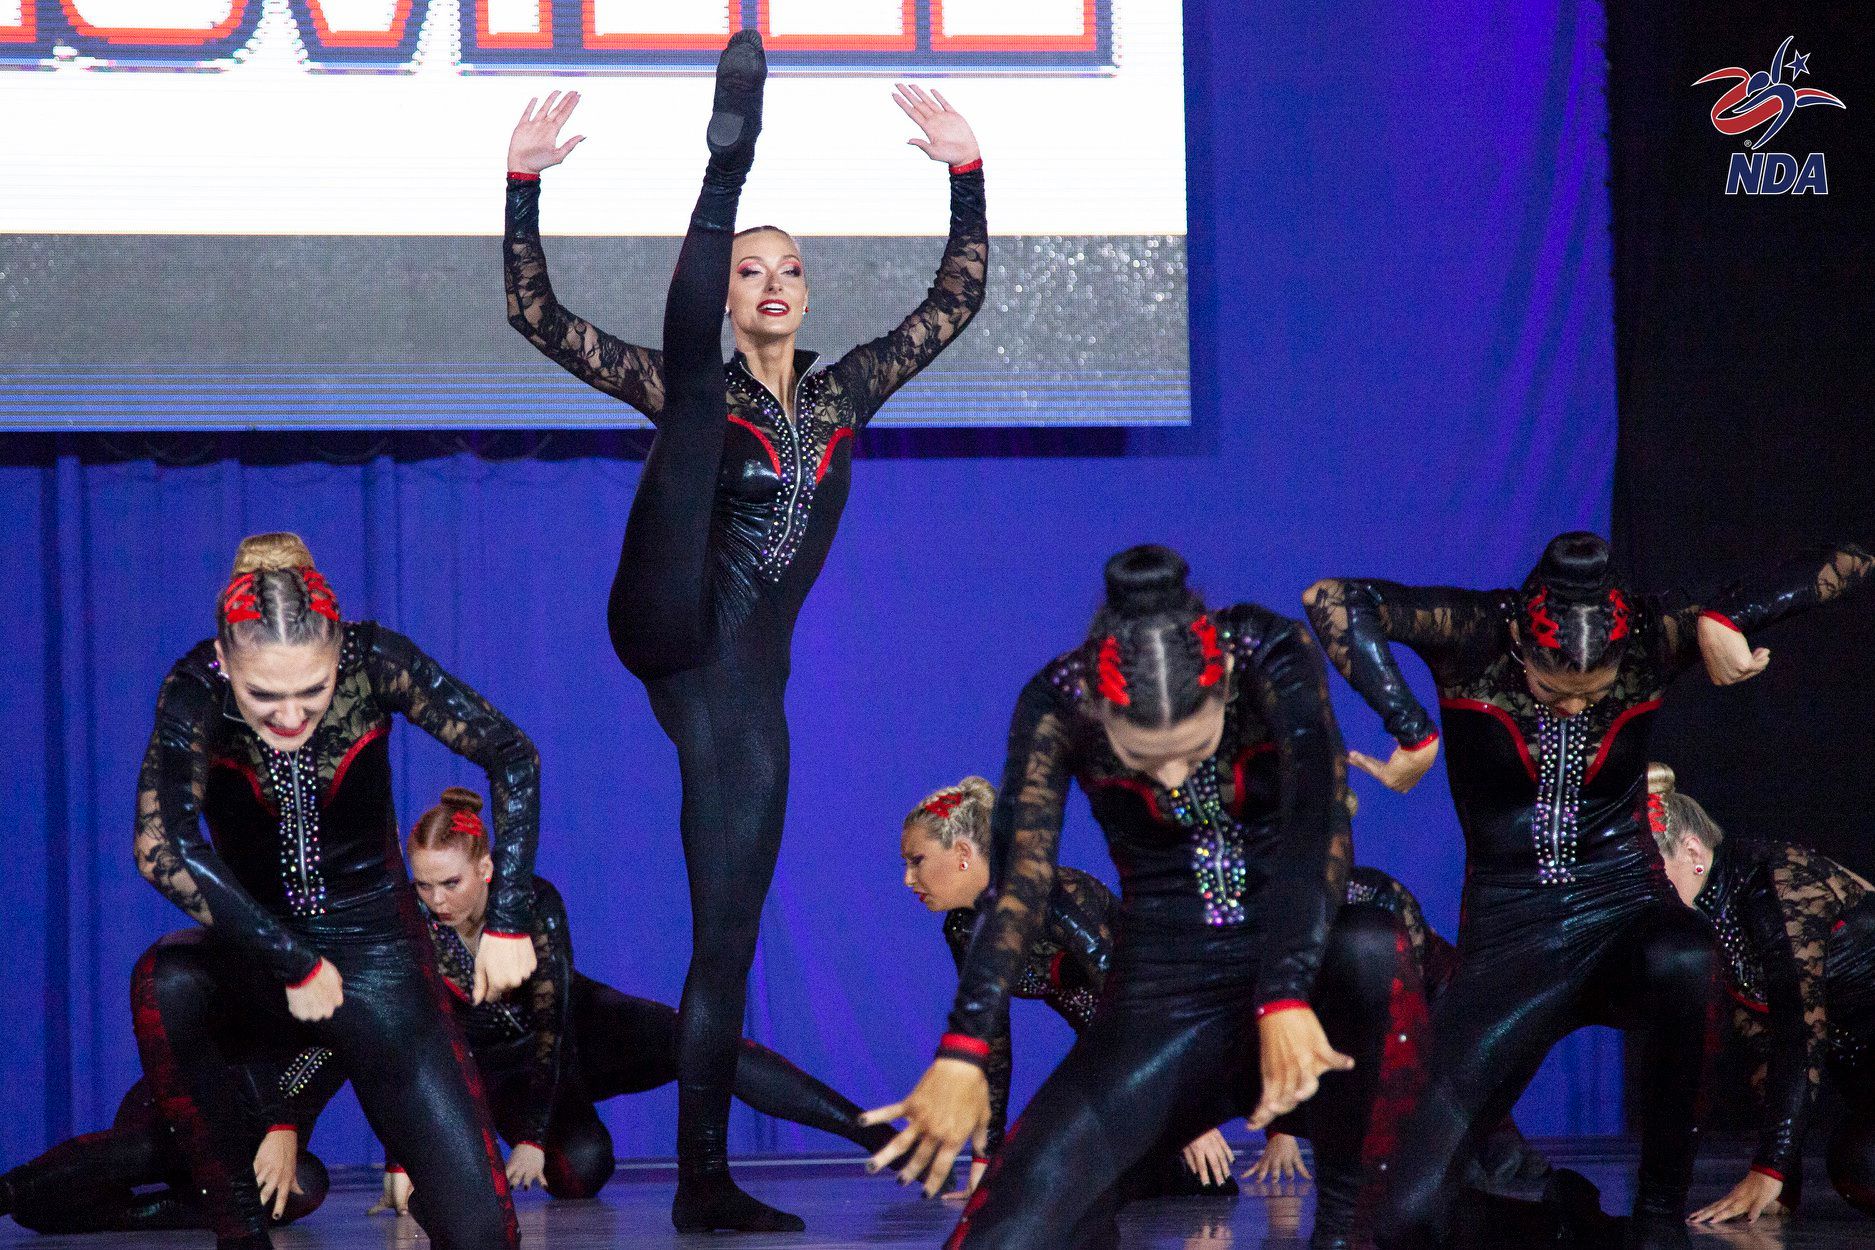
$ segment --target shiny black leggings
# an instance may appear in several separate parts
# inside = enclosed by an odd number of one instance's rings
[[[0,1177],[0,1203],[22,1227],[44,1234],[208,1229],[209,1222],[190,1182],[187,1162],[171,1128],[160,1119],[149,1083],[139,1080],[125,1096],[110,1129],[70,1138]],[[295,1177],[302,1192],[291,1194],[277,1227],[304,1217],[320,1206],[330,1185],[326,1171],[319,1158],[302,1149]],[[134,1193],[139,1187],[166,1186],[155,1192]],[[250,1158],[260,1139],[250,1133]]]
[[[1254,1109],[1261,1085],[1254,1009],[1254,950],[1225,934],[1187,936],[1130,950],[1122,937],[1099,1013],[1032,1100],[1006,1138],[948,1244],[951,1249],[1070,1247],[1087,1250],[1117,1246],[1116,1214],[1130,1193],[1141,1191],[1138,1172],[1202,1132]],[[1357,1061],[1353,1072],[1325,1074],[1310,1105],[1319,1180],[1318,1223],[1327,1207],[1350,1215],[1360,1186],[1363,1130],[1374,1098],[1399,930],[1393,916],[1376,907],[1349,907],[1331,932],[1313,999],[1330,1042]]]
[[[555,1198],[592,1198],[611,1176],[615,1163],[611,1136],[593,1106],[609,1098],[656,1089],[677,1079],[678,1012],[665,1004],[628,995],[575,973],[571,1006],[574,1066],[563,1078],[546,1141],[546,1188]],[[769,1049],[746,1039],[741,1041],[733,1088],[735,1096],[758,1111],[845,1138],[871,1152],[883,1147],[896,1131],[885,1126],[862,1128],[858,1123],[860,1108]],[[512,1144],[524,1131],[527,1089],[522,1073],[485,1070],[497,1127]]]
[[[175,1126],[211,1226],[224,1248],[271,1245],[252,1169],[253,1148],[223,1040],[241,1034],[329,1047],[351,1081],[367,1119],[392,1156],[403,1162],[418,1192],[449,1194],[452,1201],[425,1208],[418,1221],[441,1250],[513,1250],[520,1241],[503,1168],[469,1053],[445,1010],[426,935],[407,929],[402,935],[319,944],[344,979],[345,1001],[330,1019],[308,1026],[288,1016],[283,988],[254,962],[201,929],[170,935],[145,953],[134,980],[137,1037],[145,1071],[158,1093],[163,1117]]]
[[[1406,1122],[1376,1240],[1383,1247],[1437,1246],[1456,1188],[1450,1183],[1455,1163],[1471,1159],[1481,1138],[1500,1124],[1557,1041],[1588,1023],[1646,1032],[1641,1164],[1634,1210],[1638,1218],[1676,1222],[1682,1215],[1717,1050],[1719,1019],[1718,956],[1710,925],[1703,917],[1662,892],[1666,884],[1640,866],[1628,864],[1597,872],[1580,869],[1573,885],[1472,884],[1468,889],[1459,968],[1434,1008],[1427,1085]]]

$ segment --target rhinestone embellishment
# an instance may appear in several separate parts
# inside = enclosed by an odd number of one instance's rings
[[[334,1052],[324,1047],[309,1047],[296,1055],[283,1073],[280,1082],[280,1093],[285,1098],[293,1098],[305,1089],[316,1072],[333,1057]]]
[[[1168,791],[1174,820],[1191,832],[1191,857],[1193,870],[1204,905],[1207,924],[1218,927],[1243,923],[1246,918],[1244,899],[1247,883],[1247,862],[1244,847],[1244,830],[1224,809],[1214,760],[1207,759],[1195,769],[1184,785]]]
[[[261,745],[279,810],[281,868],[288,908],[299,917],[325,914],[327,889],[321,866],[318,788],[316,770],[301,764],[302,751],[280,752]]]
[[[807,532],[812,510],[818,464],[813,462],[812,452],[834,432],[805,410],[813,406],[811,398],[805,406],[799,397],[807,378],[796,382],[796,420],[789,420],[776,399],[738,367],[730,375],[741,397],[757,406],[774,435],[771,443],[783,487],[769,506],[769,533],[760,550],[758,566],[767,582],[778,585],[793,560]]]
[[[1588,735],[1569,718],[1559,717],[1542,708],[1537,713],[1536,741],[1539,773],[1536,816],[1538,826],[1533,830],[1538,862],[1538,880],[1543,885],[1573,883],[1577,853],[1578,821],[1582,789],[1587,763]]]

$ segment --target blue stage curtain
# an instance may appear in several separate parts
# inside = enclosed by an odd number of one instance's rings
[[[898,821],[924,791],[972,771],[995,776],[1013,695],[1038,665],[1082,636],[1110,552],[1149,539],[1181,547],[1214,603],[1253,598],[1293,613],[1308,582],[1332,573],[1480,585],[1514,584],[1555,531],[1607,527],[1615,427],[1600,8],[1587,0],[1411,6],[1210,0],[1188,4],[1194,429],[1087,440],[1088,454],[1026,454],[1019,435],[991,455],[873,457],[859,464],[844,531],[799,627],[793,683],[794,781],[788,831],[752,988],[749,1031],[869,1106],[900,1096],[930,1057],[954,981],[937,925],[899,884]],[[211,627],[211,606],[240,535],[279,528],[305,534],[347,611],[407,631],[531,732],[545,756],[542,869],[566,895],[582,969],[630,992],[675,1002],[689,943],[673,754],[605,641],[603,604],[638,465],[601,457],[490,462],[462,456],[338,465],[226,459],[187,468],[109,459],[75,442],[59,454],[0,465],[0,572],[12,655],[0,687],[0,787],[9,824],[0,893],[9,953],[0,1008],[0,1162],[15,1162],[70,1132],[104,1125],[136,1071],[125,982],[140,949],[186,919],[139,879],[130,861],[134,782],[162,672]],[[1402,799],[1360,782],[1359,857],[1402,876],[1445,932],[1454,931],[1462,853],[1442,774]],[[1590,1034],[1561,1047],[1522,1106],[1531,1132],[1604,1132],[1620,1128],[1619,1046]],[[404,826],[448,784],[482,779],[407,726],[393,740]],[[675,1099],[664,1090],[607,1109],[622,1155],[670,1153]],[[1058,1056],[1066,1032],[1032,1004],[1018,1006],[1018,1097]],[[737,1111],[737,1151],[821,1149],[824,1139]],[[335,1163],[374,1157],[362,1120],[348,1107],[321,1128],[319,1147]],[[1112,878],[1104,850],[1077,800],[1063,858]],[[1336,695],[1351,745],[1384,746],[1373,715],[1339,685]],[[542,388],[578,385],[541,362]]]

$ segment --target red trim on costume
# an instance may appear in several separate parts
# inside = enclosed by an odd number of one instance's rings
[[[277,1124],[271,1125],[267,1131],[270,1133],[281,1131],[288,1131],[293,1132],[297,1135],[299,1127],[295,1124],[288,1123],[286,1124]]]
[[[1730,986],[1727,986],[1727,993],[1741,1006],[1757,1014],[1768,1014],[1769,1009],[1767,1003],[1755,1001],[1746,997]]]
[[[946,1033],[940,1038],[939,1051],[952,1050],[986,1059],[990,1053],[991,1048],[988,1042],[960,1034]]]
[[[832,435],[824,451],[816,471],[815,482],[820,482],[828,472],[835,449],[844,440],[851,439],[855,436],[851,427],[842,427]]]
[[[1502,708],[1484,701],[1464,698],[1452,698],[1439,701],[1442,708],[1480,712],[1498,719],[1511,735],[1525,769],[1533,782],[1537,779],[1537,771],[1522,733],[1511,714]]]
[[[749,430],[760,443],[767,453],[776,474],[780,476],[781,470],[778,454],[767,436],[753,423],[730,412],[726,418],[731,422],[742,426]]]
[[[1256,1018],[1260,1020],[1268,1016],[1283,1012],[1301,1009],[1308,1009],[1311,1005],[1304,1000],[1296,999],[1281,999],[1259,1005],[1256,1009]]]
[[[1058,951],[1050,958],[1047,976],[1049,984],[1057,990],[1061,988],[1062,981],[1061,976],[1062,968],[1065,958],[1065,951]]]
[[[1431,733],[1417,742],[1410,744],[1401,744],[1403,749],[1409,751],[1421,750],[1437,741],[1441,735],[1439,730],[1434,729]]]
[[[210,757],[209,764],[210,768],[220,767],[236,772],[247,780],[257,802],[270,812],[277,811],[265,797],[257,774],[248,763],[229,756],[215,755]]]
[[[1591,783],[1605,762],[1618,734],[1628,721],[1644,713],[1656,710],[1661,706],[1663,700],[1655,699],[1628,708],[1618,715],[1611,724],[1596,755],[1584,775],[1583,784]]]
[[[1147,804],[1155,820],[1165,821],[1157,801],[1157,796],[1149,784],[1139,779],[1121,776],[1094,780],[1088,789],[1103,787],[1118,787],[1135,793]]]
[[[1710,609],[1701,611],[1700,616],[1705,619],[1710,619],[1737,633],[1743,634],[1744,632],[1732,619],[1725,615]]]
[[[1246,800],[1247,788],[1245,777],[1245,771],[1249,761],[1255,757],[1275,750],[1275,744],[1271,742],[1262,742],[1249,745],[1237,755],[1232,764],[1232,777],[1234,793],[1234,805],[1238,810],[1232,814],[1241,816],[1243,806]]]
[[[959,165],[949,165],[949,172],[953,175],[964,175],[978,171],[983,168],[983,161],[980,157],[972,161]]]
[[[387,735],[390,730],[390,723],[386,721],[367,731],[345,754],[335,769],[333,777],[327,788],[325,800],[328,804],[334,800],[349,769],[362,750],[372,742]]]
[[[1768,1177],[1782,1183],[1786,1182],[1786,1178],[1780,1171],[1761,1165],[1753,1164],[1748,1171]]]
[[[509,170],[506,175],[510,179],[526,182],[541,182],[541,175],[538,173],[531,173]]]
[[[326,961],[321,956],[315,964],[312,970],[297,982],[290,982],[286,988],[293,989],[300,989],[307,985],[315,978]]]

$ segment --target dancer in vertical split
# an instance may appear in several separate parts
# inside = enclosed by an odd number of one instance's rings
[[[736,207],[760,131],[766,64],[759,36],[746,30],[733,37],[718,63],[707,170],[667,295],[661,353],[624,343],[564,309],[550,286],[538,228],[541,171],[563,160],[582,137],[558,141],[578,94],[526,110],[510,145],[505,254],[509,321],[535,346],[575,376],[643,412],[657,427],[627,523],[608,611],[612,643],[625,666],[645,683],[656,718],[677,749],[683,794],[680,820],[693,913],[693,949],[678,1019],[679,1180],[671,1217],[679,1230],[796,1230],[802,1222],[743,1193],[729,1176],[726,1135],[749,971],[783,828],[789,761],[784,699],[795,619],[827,556],[848,492],[854,439],[885,401],[957,338],[982,304],[988,252],[981,159],[970,126],[940,95],[900,86],[895,102],[925,133],[910,142],[949,168],[950,230],[934,283],[919,306],[896,328],[824,367],[794,343],[809,303],[808,269],[792,236],[775,227],[735,231]],[[725,307],[737,346],[726,365],[719,345]]]
[[[448,1015],[413,893],[401,870],[391,786],[389,732],[398,714],[486,770],[494,798],[493,885],[486,929],[477,949],[473,996],[482,1001],[518,986],[533,970],[531,877],[538,825],[539,765],[532,744],[508,719],[404,637],[372,622],[344,622],[337,599],[297,536],[273,533],[244,540],[217,606],[217,633],[178,661],[163,683],[139,786],[134,852],[145,877],[208,930],[159,941],[138,967],[135,1006],[142,1062],[181,1144],[222,1250],[271,1245],[250,1162],[252,1147],[222,1037],[231,1029],[325,1047],[352,1084],[371,1123],[424,1189],[453,1195],[451,1203],[417,1212],[433,1243],[448,1250],[508,1250],[519,1242],[513,1208],[472,1063]]]
[[[1186,583],[1186,561],[1163,546],[1124,550],[1106,564],[1107,597],[1084,643],[1045,666],[1019,696],[991,830],[990,883],[937,1058],[906,1100],[867,1113],[875,1122],[904,1117],[908,1125],[873,1161],[936,1194],[961,1148],[985,1146],[991,1106],[983,1064],[1047,910],[1068,787],[1080,782],[1121,875],[1118,935],[1100,1006],[1089,1026],[1037,1093],[982,1178],[949,1244],[970,1247],[1096,1247],[1116,1244],[1115,1215],[1133,1167],[1241,1113],[1257,1128],[1319,1093],[1330,1104],[1354,1091],[1344,1077],[1354,1061],[1334,1048],[1310,1002],[1334,917],[1344,897],[1349,851],[1344,752],[1329,703],[1322,661],[1300,625],[1252,604],[1210,611]],[[1317,1149],[1358,1151],[1359,1118],[1331,1116],[1349,1131]]]
[[[1710,917],[1721,942],[1732,1026],[1755,1060],[1752,1084],[1762,1112],[1759,1141],[1748,1172],[1726,1195],[1692,1214],[1696,1223],[1712,1223],[1797,1209],[1801,1197],[1804,1138],[1826,1076],[1847,1104],[1827,1146],[1828,1173],[1837,1193],[1866,1214],[1875,1215],[1875,891],[1867,880],[1827,857],[1799,846],[1729,837],[1696,800],[1677,790],[1673,769],[1656,763],[1650,767],[1649,818],[1670,878],[1681,899]]]
[[[1553,539],[1520,590],[1469,591],[1368,580],[1324,580],[1304,595],[1310,619],[1332,662],[1381,717],[1398,746],[1386,762],[1355,752],[1350,759],[1394,790],[1405,791],[1423,777],[1436,756],[1441,734],[1409,688],[1390,649],[1400,642],[1424,658],[1439,690],[1451,786],[1468,853],[1459,968],[1434,1009],[1428,1085],[1404,1130],[1378,1239],[1386,1248],[1437,1244],[1453,1194],[1448,1173],[1503,1119],[1554,1043],[1586,1023],[1646,1031],[1642,1155],[1628,1243],[1640,1247],[1685,1245],[1684,1209],[1717,1032],[1719,960],[1710,927],[1674,899],[1646,820],[1646,740],[1669,681],[1701,659],[1714,682],[1729,684],[1762,672],[1770,654],[1747,643],[1748,634],[1865,585],[1875,559],[1854,544],[1804,559],[1712,598],[1636,595],[1615,575],[1604,540],[1573,532]]]

